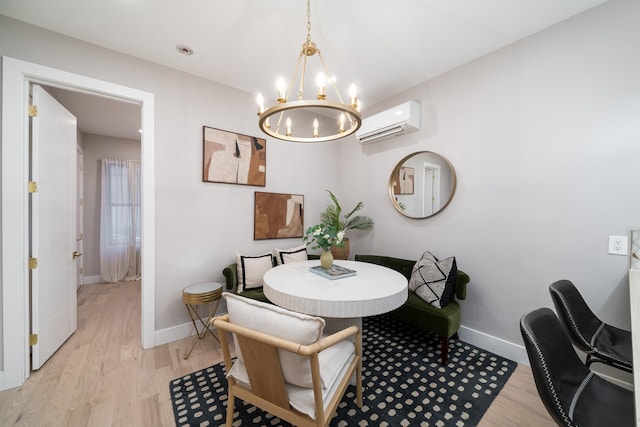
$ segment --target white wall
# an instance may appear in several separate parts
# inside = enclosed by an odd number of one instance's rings
[[[85,279],[91,278],[100,275],[99,253],[100,243],[100,204],[101,168],[100,159],[113,158],[141,160],[140,141],[89,134],[84,133],[83,137],[84,161],[84,210],[83,214],[84,222],[83,263]]]
[[[606,255],[608,234],[627,234],[629,227],[640,223],[640,198],[634,196],[640,147],[640,86],[639,29],[640,4],[632,0],[611,0],[604,5],[441,76],[371,108],[364,113],[374,113],[411,98],[421,101],[423,130],[405,137],[362,147],[352,137],[338,144],[300,145],[268,140],[268,182],[265,188],[202,183],[202,125],[259,136],[252,95],[0,17],[0,54],[6,55],[153,92],[156,96],[156,330],[183,324],[188,319],[180,298],[182,287],[199,280],[222,280],[221,269],[233,260],[234,251],[257,252],[299,241],[252,241],[254,190],[305,194],[305,225],[313,224],[328,200],[324,189],[333,189],[345,207],[363,199],[366,213],[377,221],[373,232],[351,234],[352,253],[377,253],[415,259],[427,248],[440,257],[456,255],[459,267],[471,275],[467,299],[463,304],[463,324],[469,337],[474,330],[516,346],[521,343],[518,326],[520,316],[533,308],[552,305],[546,287],[556,279],[569,278],[579,286],[594,309],[605,320],[628,328],[627,257]],[[408,153],[427,149],[446,156],[457,170],[458,186],[452,203],[440,214],[426,220],[412,220],[397,213],[389,201],[387,185],[393,165]]]
[[[520,346],[519,318],[536,307],[552,306],[547,285],[562,277],[574,281],[596,313],[606,321],[629,328],[628,257],[607,255],[608,235],[628,235],[630,227],[640,225],[640,198],[637,191],[640,156],[640,53],[640,1],[612,0],[606,4],[443,75],[369,109],[371,114],[413,98],[422,104],[422,131],[364,147],[348,142],[340,143],[340,157],[350,166],[341,168],[341,192],[346,200],[364,200],[377,224],[369,243],[352,244],[353,253],[369,252],[416,259],[426,248],[439,257],[457,256],[458,267],[471,275],[467,298],[463,305],[463,325]],[[394,165],[408,153],[430,149],[450,159],[457,173],[458,186],[451,204],[434,218],[410,220],[397,213],[389,201],[387,183]]]

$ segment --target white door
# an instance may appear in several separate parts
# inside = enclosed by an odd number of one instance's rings
[[[435,176],[434,175],[434,169],[425,166],[424,171],[423,198],[423,217],[429,216],[433,214],[434,212],[433,206],[434,198],[433,192]]]
[[[32,346],[32,369],[39,369],[46,361],[75,331],[77,322],[76,289],[76,262],[73,254],[76,248],[76,118],[39,86],[34,85],[32,89],[33,105],[37,106],[38,112],[32,119],[31,180],[37,182],[37,191],[31,194],[31,257],[37,259],[37,267],[31,270],[31,333],[37,336],[37,343]]]

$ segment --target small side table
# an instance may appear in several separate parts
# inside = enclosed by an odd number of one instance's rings
[[[215,339],[220,342],[217,336],[216,337],[210,327],[210,322],[214,315],[220,303],[222,294],[222,284],[214,282],[206,282],[188,286],[183,289],[183,300],[191,319],[194,328],[189,337],[183,358],[187,359],[198,341],[206,336],[207,332]],[[199,305],[206,305],[208,310],[206,320],[201,315],[198,309]],[[198,323],[201,327],[200,329]]]

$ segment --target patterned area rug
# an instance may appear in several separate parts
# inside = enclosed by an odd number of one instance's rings
[[[383,315],[363,319],[363,395],[364,405],[360,410],[355,403],[355,386],[350,386],[330,425],[335,426],[476,426],[515,368],[516,363],[458,340],[451,341],[447,366],[440,365],[439,337],[405,325],[389,316]],[[219,426],[225,424],[227,381],[224,375],[224,365],[221,363],[171,381],[169,385],[177,426]],[[236,398],[233,426],[290,426],[290,424]]]

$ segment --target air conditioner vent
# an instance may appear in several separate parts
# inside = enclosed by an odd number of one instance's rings
[[[415,101],[409,101],[395,107],[373,115],[364,119],[361,127],[356,133],[356,138],[360,143],[365,144],[416,131],[421,128],[420,122],[421,116],[419,103]]]

